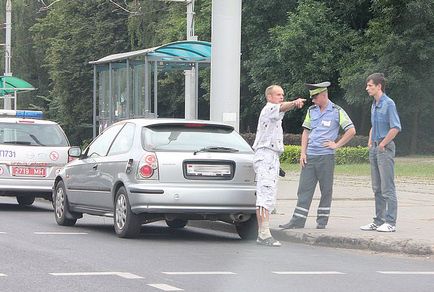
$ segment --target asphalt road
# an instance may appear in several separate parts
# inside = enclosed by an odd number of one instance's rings
[[[413,257],[310,246],[285,242],[281,248],[258,247],[255,242],[241,241],[236,234],[188,226],[181,230],[173,230],[160,223],[143,226],[139,239],[120,239],[115,236],[111,218],[85,216],[73,227],[61,227],[56,224],[50,203],[38,201],[31,207],[19,207],[13,198],[0,197],[0,291],[173,291],[366,291],[434,291],[434,260],[430,258]]]

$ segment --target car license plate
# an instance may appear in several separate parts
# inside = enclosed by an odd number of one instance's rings
[[[38,167],[12,167],[12,175],[15,176],[32,176],[45,177],[46,175],[46,168]]]
[[[192,176],[207,176],[212,177],[223,176],[221,177],[230,176],[231,174],[231,166],[229,165],[206,164],[198,164],[188,163],[186,166],[187,175]]]

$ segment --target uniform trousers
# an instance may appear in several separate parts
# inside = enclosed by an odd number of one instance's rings
[[[330,154],[326,155],[307,155],[307,164],[303,167],[301,171],[297,196],[298,196],[297,205],[295,209],[291,220],[291,224],[300,227],[304,227],[317,183],[319,183],[321,194],[320,202],[317,211],[317,224],[325,226],[328,222],[329,218],[332,199],[335,158],[334,154]]]

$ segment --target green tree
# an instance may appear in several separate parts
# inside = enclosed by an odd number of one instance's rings
[[[51,100],[49,111],[50,118],[60,122],[64,128],[73,144],[78,144],[91,136],[92,110],[93,67],[87,63],[112,53],[130,50],[128,38],[127,23],[129,14],[104,0],[92,1],[83,1],[59,1],[47,13],[46,17],[39,19],[38,23],[33,26],[32,30],[34,34],[34,43],[37,50],[44,54],[44,63],[48,70],[51,82],[49,96]]]
[[[369,22],[369,26],[359,44],[350,57],[343,64],[341,84],[347,91],[346,97],[349,102],[363,104],[368,108],[372,98],[367,98],[364,89],[365,77],[374,72],[384,72],[388,80],[385,91],[396,101],[404,131],[398,136],[398,140],[409,153],[416,153],[422,151],[434,151],[433,143],[434,139],[432,135],[434,128],[430,117],[434,108],[433,100],[434,84],[434,1],[429,0],[396,1],[386,0],[378,0],[373,3],[372,9],[374,18]]]
[[[11,35],[12,49],[12,60],[11,67],[13,75],[27,81],[33,85],[38,90],[30,92],[19,93],[17,100],[17,109],[27,109],[34,108],[42,110],[48,106],[48,101],[42,98],[37,97],[47,95],[48,84],[46,81],[48,76],[42,67],[42,60],[37,51],[33,50],[32,34],[29,29],[41,15],[38,11],[40,6],[37,1],[27,0],[14,0],[12,3],[12,31]],[[5,23],[5,10],[6,0],[0,0],[0,11],[2,11],[0,18],[0,23]],[[4,44],[5,36],[5,29],[0,30],[0,42]],[[0,71],[4,73],[4,61],[0,62]],[[4,56],[3,46],[0,53]]]
[[[355,38],[355,33],[337,18],[333,16],[333,12],[322,2],[310,0],[299,1],[295,11],[289,13],[285,24],[276,26],[270,29],[270,39],[266,50],[258,57],[250,67],[250,73],[257,88],[264,88],[268,85],[274,83],[281,84],[289,97],[308,96],[304,85],[305,82],[317,82],[327,80],[332,81],[331,96],[334,101],[339,100],[342,94],[338,85],[339,73],[339,64],[344,55],[351,51],[351,45]],[[289,113],[285,120],[286,128],[293,132],[300,130],[302,114],[298,111]]]

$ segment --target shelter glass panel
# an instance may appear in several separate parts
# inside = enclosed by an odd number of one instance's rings
[[[98,84],[97,88],[98,92],[97,94],[98,98],[98,110],[99,132],[105,129],[110,123],[110,99],[109,76],[109,72],[108,68],[98,68]]]
[[[132,117],[141,117],[145,116],[145,84],[144,80],[145,64],[136,64],[131,66],[132,70],[132,101],[129,106],[131,106],[130,111]]]
[[[113,70],[112,77],[113,78],[112,83],[113,113],[112,112],[113,122],[115,122],[127,118],[127,107],[126,109],[127,103],[127,71],[126,64],[115,64],[119,66],[113,66]]]

